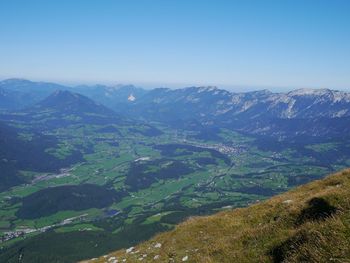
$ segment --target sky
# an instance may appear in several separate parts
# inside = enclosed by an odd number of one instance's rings
[[[252,89],[270,87],[277,89],[300,88],[326,88],[350,90],[350,1],[343,0],[161,0],[0,0],[0,78],[25,78],[33,80],[54,81],[62,83],[91,84],[133,83],[142,86],[152,86],[174,87],[198,85],[215,85],[221,87],[236,89]]]

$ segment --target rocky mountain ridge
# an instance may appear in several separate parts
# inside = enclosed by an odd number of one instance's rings
[[[13,110],[13,108],[28,107],[37,103],[39,98],[43,99],[53,92],[54,88],[81,94],[129,118],[150,122],[160,122],[176,128],[203,131],[210,129],[225,128],[251,134],[275,137],[282,140],[299,137],[315,138],[320,136],[337,137],[347,136],[349,131],[350,109],[350,93],[328,89],[299,89],[288,92],[273,93],[267,90],[262,90],[236,93],[221,89],[214,86],[202,87],[190,87],[179,89],[158,88],[146,90],[130,85],[105,86],[103,85],[89,86],[66,87],[55,84],[12,79],[0,82],[0,88],[4,91],[18,94],[11,96],[0,96],[0,106],[8,110]],[[24,104],[21,99],[24,96],[29,99]]]

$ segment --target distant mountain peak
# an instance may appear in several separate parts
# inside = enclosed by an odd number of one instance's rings
[[[319,89],[305,88],[301,88],[303,89],[298,89],[288,92],[288,95],[291,96],[308,96],[313,95],[317,96],[322,95],[329,93],[331,93],[333,92],[329,89]]]
[[[267,89],[261,89],[263,90],[258,90],[250,92],[248,93],[252,93],[260,95],[269,95],[273,93],[269,90]]]
[[[132,93],[131,93],[128,98],[128,101],[132,102],[136,100],[136,98],[134,97]]]
[[[20,78],[7,78],[9,79],[5,79],[0,82],[6,83],[19,82],[31,82],[32,84],[32,81],[26,79]]]
[[[142,89],[131,84],[123,85],[125,84],[119,84],[114,86],[111,88],[118,89]]]
[[[59,99],[77,100],[78,100],[82,98],[85,99],[87,99],[88,98],[84,96],[77,93],[71,92],[67,90],[57,90],[55,91],[44,100]]]
[[[201,86],[197,88],[201,91],[213,91],[218,90],[218,87],[214,86]]]
[[[68,91],[69,90],[57,90],[51,94],[48,98],[55,98],[71,100],[87,99],[88,98],[80,94]]]
[[[84,114],[88,113],[108,115],[112,115],[115,113],[108,108],[102,105],[95,102],[89,98],[80,94],[72,92],[65,90],[56,90],[50,95],[46,98],[34,106],[35,109],[43,110],[47,109],[54,110],[60,112],[64,112],[68,114],[72,113],[79,114],[83,113]]]
[[[22,84],[20,85],[31,84],[34,82],[25,79],[17,78],[11,78],[7,79],[0,81],[0,86],[15,85]]]

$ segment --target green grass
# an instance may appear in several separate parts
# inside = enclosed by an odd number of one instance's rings
[[[84,224],[75,224],[67,226],[59,227],[54,230],[56,233],[60,233],[76,231],[98,231],[102,230],[102,229],[95,226],[91,224],[86,223]]]
[[[320,143],[318,144],[307,145],[306,148],[314,150],[316,152],[323,153],[321,152],[326,152],[333,149],[339,145],[335,143]]]

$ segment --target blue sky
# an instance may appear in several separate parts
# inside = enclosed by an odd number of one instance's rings
[[[230,88],[275,87],[279,88],[318,87],[341,89],[350,89],[350,1],[332,0],[325,1],[321,0],[241,0],[46,0],[0,0],[0,78],[16,77],[72,83],[133,83],[146,86],[167,86],[214,85]]]

